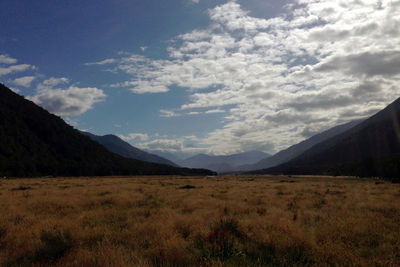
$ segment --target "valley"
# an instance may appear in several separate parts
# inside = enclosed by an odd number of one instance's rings
[[[0,9],[0,267],[43,266],[235,267],[252,266],[400,266],[400,0],[358,1],[298,0],[262,1],[227,0],[215,1],[193,0],[145,1],[27,1],[1,0]]]
[[[332,265],[359,266],[376,265],[395,266],[400,264],[400,232],[398,226],[400,222],[400,185],[385,181],[347,177],[307,176],[234,175],[216,177],[162,176],[67,178],[1,179],[0,187],[0,266],[32,265],[37,266],[278,266],[298,265],[321,266]]]

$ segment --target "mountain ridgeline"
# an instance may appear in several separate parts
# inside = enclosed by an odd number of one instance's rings
[[[270,156],[269,154],[259,151],[250,151],[247,152],[229,155],[217,156],[212,155],[200,154],[194,156],[179,162],[181,166],[192,168],[204,168],[212,170],[221,173],[236,172],[242,170],[243,165],[247,166],[255,163],[261,160]]]
[[[382,177],[398,181],[400,181],[400,97],[384,109],[371,117],[348,130],[315,145],[297,157],[287,162],[277,166],[254,172],[257,173],[263,173],[304,174],[348,175],[366,177]]]
[[[224,156],[213,156],[201,154],[177,163],[188,168],[179,168],[175,163],[162,157],[135,148],[114,135],[98,136],[88,133],[83,133],[66,124],[63,120],[0,84],[0,176],[15,177],[58,176],[90,176],[125,175],[213,175],[217,172],[235,172],[257,170],[250,173],[288,174],[349,175],[365,177],[377,176],[400,181],[400,98],[373,116],[365,120],[360,120],[337,126],[279,152],[272,156],[262,152],[254,151]]]
[[[171,161],[159,156],[143,151],[133,146],[116,136],[111,134],[102,136],[95,135],[91,133],[81,131],[81,133],[89,137],[93,140],[99,143],[111,152],[127,158],[137,159],[138,160],[156,163],[163,164],[172,165],[170,166],[180,167]]]
[[[362,122],[364,120],[355,120],[350,122],[333,127],[321,133],[315,135],[297,144],[293,145],[286,149],[282,150],[270,157],[264,159],[260,161],[255,164],[244,167],[241,169],[244,171],[256,170],[268,168],[287,162],[295,158],[303,153],[315,145],[328,139],[332,137],[342,133],[348,130]]]
[[[67,124],[60,118],[13,92],[0,83],[0,176],[16,177],[53,176],[93,176],[116,175],[212,175],[211,171],[199,169],[177,168],[169,165],[152,163],[126,158],[110,152],[100,144],[83,135],[77,130]]]

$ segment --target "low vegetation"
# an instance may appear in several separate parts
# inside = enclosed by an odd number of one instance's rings
[[[212,266],[338,266],[365,266],[369,265],[400,266],[400,184],[370,180],[335,177],[233,176],[199,178],[189,177],[82,178],[57,178],[0,180],[0,266]]]

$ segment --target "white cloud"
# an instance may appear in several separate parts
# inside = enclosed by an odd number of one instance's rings
[[[42,81],[37,85],[35,94],[26,97],[51,112],[64,117],[68,122],[72,122],[68,116],[76,116],[81,114],[92,108],[94,104],[103,101],[107,97],[101,89],[90,87],[82,88],[72,85],[68,85],[69,81],[66,77],[56,78],[53,77]],[[17,72],[21,72],[29,70],[36,70],[36,67],[28,64],[20,64],[4,67],[0,67],[0,76],[12,74]],[[41,74],[35,76],[31,75],[17,78],[10,80],[10,83],[22,87],[30,87],[33,81],[40,78]],[[13,64],[18,61],[6,55],[0,55],[0,63],[7,64]],[[11,88],[15,92],[20,92],[17,88]]]
[[[132,86],[131,91],[138,94],[153,93],[162,93],[167,92],[169,91],[168,87],[162,84],[156,82],[146,81],[138,80],[140,81],[132,82]]]
[[[189,0],[189,2],[198,4],[200,1],[201,0]]]
[[[56,86],[64,85],[68,84],[68,78],[51,78],[44,81],[38,85],[36,95],[27,98],[55,114],[65,117],[72,116],[76,116],[81,114],[92,108],[95,103],[102,102],[107,97],[101,89],[91,87],[81,88],[74,86],[69,86],[65,89],[57,88],[53,88]]]
[[[178,117],[186,115],[195,115],[208,114],[225,113],[226,111],[222,109],[213,109],[202,111],[193,111],[185,112],[185,111],[181,109],[177,111],[178,110],[169,110],[161,109],[160,112],[160,116],[163,117],[167,118],[174,117]]]
[[[145,141],[149,139],[149,136],[147,134],[141,133],[131,133],[127,135],[123,135],[121,134],[117,136],[121,138],[121,139],[128,142],[129,141]]]
[[[17,78],[12,81],[13,84],[20,86],[26,87],[30,87],[31,84],[36,77],[34,76],[25,76],[23,77]]]
[[[208,148],[204,147],[197,147],[192,143],[200,140],[194,136],[185,136],[180,138],[174,139],[155,139],[145,142],[134,144],[139,148],[145,150],[151,151],[155,151],[169,152],[177,154],[186,155],[191,155],[199,153],[208,153]]]
[[[170,110],[161,109],[160,112],[160,116],[163,117],[169,118],[172,117],[176,117],[181,116],[175,112],[176,111]]]
[[[238,152],[258,147],[270,152],[276,151],[301,140],[304,132],[326,129],[338,123],[370,115],[399,96],[400,70],[400,1],[353,1],[297,0],[294,5],[288,5],[287,14],[269,19],[255,18],[236,2],[232,1],[209,10],[210,26],[179,35],[168,49],[169,59],[151,59],[138,55],[121,54],[115,63],[115,69],[131,75],[132,79],[118,84],[138,93],[168,92],[174,86],[185,88],[189,94],[189,101],[174,109],[160,111],[163,117],[177,116],[182,113],[192,114],[200,109],[225,110],[224,126],[211,132],[198,142],[217,154]]]
[[[213,109],[205,111],[205,114],[212,114],[219,113],[223,113],[226,111],[222,109]]]
[[[87,66],[96,65],[103,65],[110,64],[115,62],[115,59],[106,59],[101,61],[95,62],[91,62],[83,64]]]
[[[7,54],[0,54],[0,64],[14,64],[18,61],[14,58],[9,57]]]
[[[7,75],[12,73],[25,71],[31,69],[35,69],[35,67],[31,65],[27,64],[21,64],[17,65],[13,65],[6,67],[0,67],[0,76],[2,76]]]
[[[69,79],[64,77],[58,78],[52,77],[43,81],[38,85],[38,89],[40,90],[45,89],[50,89],[56,86],[62,85],[63,84],[67,84],[69,83]]]
[[[146,46],[141,46],[140,48],[143,52],[147,50],[148,47]]]
[[[140,147],[141,148],[149,150],[169,151],[182,151],[183,145],[183,140],[160,139],[157,139],[149,142],[143,143],[139,145]]]

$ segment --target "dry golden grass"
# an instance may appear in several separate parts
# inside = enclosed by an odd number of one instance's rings
[[[282,266],[297,265],[334,266],[341,265],[362,266],[373,265],[400,266],[400,185],[348,178],[263,176],[231,176],[212,178],[168,177],[24,179],[0,180],[0,266],[7,266],[174,266]]]

